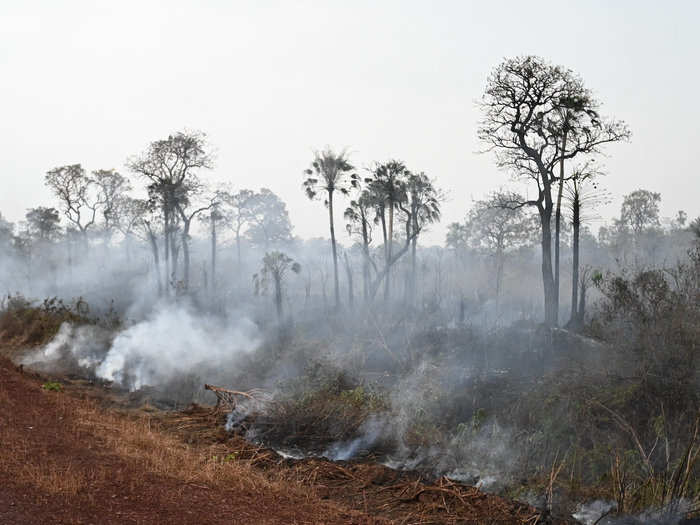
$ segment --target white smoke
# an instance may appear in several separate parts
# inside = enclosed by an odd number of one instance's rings
[[[597,524],[602,525],[677,525],[683,522],[683,516],[694,507],[689,500],[681,499],[673,502],[669,505],[662,508],[650,508],[638,515],[613,516],[612,514],[618,506],[615,502],[599,500],[580,505],[576,513],[571,516],[585,525]]]
[[[322,456],[334,461],[346,461],[356,457],[359,453],[370,449],[381,437],[386,435],[390,430],[390,422],[383,418],[375,417],[369,417],[363,424],[360,430],[363,434],[358,437],[351,440],[333,443],[322,455]]]
[[[185,304],[162,303],[147,317],[126,327],[115,334],[94,325],[75,326],[65,323],[54,338],[39,353],[32,356],[30,361],[49,361],[59,359],[68,352],[74,356],[81,367],[92,369],[97,377],[118,383],[133,390],[146,386],[158,386],[181,375],[220,369],[223,364],[229,364],[239,356],[256,348],[261,340],[257,326],[250,320],[244,317],[228,319],[196,313]]]
[[[28,365],[45,362],[59,362],[68,357],[72,357],[76,360],[79,367],[90,369],[98,365],[105,352],[109,347],[113,334],[108,330],[96,325],[81,325],[77,326],[65,321],[60,327],[57,333],[51,341],[39,350],[29,354],[22,359],[22,363]]]
[[[585,525],[592,525],[599,522],[602,517],[613,510],[617,507],[616,503],[611,501],[597,500],[592,502],[580,505],[576,513],[573,514],[573,517]]]

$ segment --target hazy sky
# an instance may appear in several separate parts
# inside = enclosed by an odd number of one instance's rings
[[[310,162],[313,150],[326,146],[350,148],[355,165],[366,166],[374,160],[403,159],[411,169],[425,171],[450,193],[442,224],[429,233],[429,242],[443,242],[446,223],[461,219],[472,200],[509,183],[509,177],[495,169],[492,156],[474,153],[481,148],[476,139],[477,106],[488,72],[506,56],[537,54],[576,70],[604,103],[604,112],[627,121],[633,132],[632,143],[610,146],[605,185],[615,199],[603,212],[607,217],[618,212],[622,195],[640,187],[662,192],[664,216],[684,208],[692,218],[700,214],[698,161],[700,130],[700,1],[527,1],[482,1],[194,2],[0,1],[0,138],[2,149],[0,211],[11,220],[20,220],[28,207],[55,204],[43,184],[43,173],[58,165],[81,162],[86,169],[115,168],[124,171],[125,158],[144,149],[149,142],[184,128],[204,130],[217,150],[216,168],[208,177],[241,188],[269,187],[287,202],[297,236],[328,235],[322,203],[309,203],[301,190],[302,171]]]

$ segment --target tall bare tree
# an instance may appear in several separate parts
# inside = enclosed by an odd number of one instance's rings
[[[126,193],[132,189],[130,181],[112,168],[111,170],[97,170],[92,172],[92,178],[98,193],[99,200],[102,204],[101,209],[101,213],[103,220],[102,228],[105,234],[105,241],[109,241],[114,231],[118,229],[124,207],[128,198]]]
[[[212,196],[206,201],[197,203],[193,202],[193,198],[201,190],[191,187],[187,189],[187,198],[180,198],[175,201],[175,208],[179,216],[182,225],[181,236],[181,245],[183,252],[183,273],[182,286],[185,292],[189,290],[191,258],[190,243],[191,238],[190,233],[192,222],[198,215],[216,205],[218,196],[216,194]]]
[[[347,195],[351,184],[351,172],[355,169],[349,162],[347,152],[343,151],[337,153],[328,148],[316,153],[310,167],[304,171],[304,178],[303,187],[310,200],[322,196],[328,209],[330,234],[334,269],[335,308],[340,308],[340,298],[338,268],[338,260],[334,221],[334,195],[338,192]]]
[[[512,207],[533,206],[538,210],[541,228],[542,272],[546,324],[556,326],[559,306],[552,260],[552,239],[553,185],[560,179],[553,172],[562,162],[583,154],[596,153],[603,144],[629,139],[629,129],[622,121],[590,116],[578,106],[572,109],[572,101],[584,101],[594,109],[597,105],[589,90],[584,86],[582,80],[570,70],[550,64],[536,56],[525,56],[508,59],[496,67],[489,76],[481,105],[483,116],[478,132],[479,139],[495,152],[498,166],[532,181],[536,187],[536,197],[508,204]],[[573,123],[572,112],[582,120],[575,133],[568,129],[566,147],[562,149],[564,130]]]
[[[344,216],[347,221],[346,226],[349,235],[354,236],[360,239],[363,258],[363,297],[366,302],[370,297],[370,285],[371,281],[370,268],[377,272],[377,267],[375,262],[370,253],[370,245],[373,239],[372,236],[373,231],[372,226],[376,208],[376,203],[371,193],[367,190],[361,190],[357,198],[352,200],[345,211]]]
[[[581,227],[585,220],[592,218],[588,212],[606,200],[606,195],[598,189],[597,178],[603,173],[591,162],[587,162],[580,166],[575,168],[569,180],[567,188],[573,230],[572,235],[572,276],[571,313],[568,326],[575,328],[581,325],[583,321],[583,310],[579,311],[579,287],[587,285],[587,279],[580,279],[580,237]],[[585,307],[585,297],[583,303]]]
[[[171,280],[171,258],[173,269],[175,268],[178,245],[174,237],[177,225],[183,214],[178,212],[178,206],[184,208],[193,188],[198,187],[197,175],[200,170],[212,168],[213,163],[204,133],[184,131],[175,133],[167,138],[152,142],[145,152],[128,160],[127,167],[147,181],[149,194],[161,209],[163,217],[164,254],[166,275],[166,282]]]
[[[88,231],[95,226],[99,209],[104,203],[103,198],[97,190],[94,178],[89,177],[79,163],[55,168],[46,173],[45,180],[46,185],[52,190],[59,200],[61,209],[68,220],[80,233],[86,243]]]

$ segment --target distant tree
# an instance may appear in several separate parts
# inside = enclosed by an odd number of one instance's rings
[[[112,170],[99,170],[93,171],[91,178],[97,189],[98,195],[98,199],[101,203],[101,214],[103,218],[103,229],[106,235],[107,242],[114,231],[120,229],[120,222],[122,219],[122,213],[128,198],[126,194],[132,189],[130,182],[127,178],[116,171]]]
[[[522,208],[511,208],[501,203],[521,202],[524,198],[514,193],[496,192],[485,200],[476,201],[468,214],[465,226],[470,243],[473,247],[484,251],[495,258],[495,285],[496,297],[500,296],[504,271],[505,255],[509,251],[528,244],[532,222]]]
[[[309,199],[314,199],[320,196],[324,199],[324,203],[328,209],[329,217],[329,223],[334,271],[335,309],[340,308],[340,299],[338,269],[338,260],[334,221],[334,195],[338,192],[345,195],[349,194],[349,189],[355,178],[351,173],[355,168],[349,162],[347,152],[343,151],[337,153],[328,148],[316,153],[310,167],[304,171],[304,178],[303,187]]]
[[[356,198],[352,200],[345,211],[344,216],[347,221],[346,225],[346,229],[349,235],[358,238],[361,244],[363,259],[363,297],[366,302],[370,296],[370,267],[373,268],[375,273],[377,272],[376,264],[370,253],[370,245],[373,239],[372,236],[373,231],[372,226],[376,207],[374,199],[371,193],[366,190],[362,190]]]
[[[87,232],[95,226],[98,209],[105,204],[98,190],[94,179],[88,176],[80,164],[75,164],[55,168],[46,173],[45,182],[58,198],[63,212],[68,220],[81,234],[83,239],[87,240]]]
[[[273,298],[278,318],[281,320],[283,311],[283,291],[285,276],[289,270],[299,275],[301,269],[301,265],[285,254],[279,251],[267,252],[262,261],[263,265],[259,273],[254,274],[253,279],[256,295],[263,293],[272,285],[274,294]]]
[[[537,209],[541,228],[542,272],[545,304],[545,322],[550,325],[556,325],[558,314],[558,291],[552,261],[552,213],[554,209],[553,185],[563,178],[554,174],[554,169],[565,161],[581,155],[596,153],[603,144],[628,139],[629,131],[623,122],[601,118],[597,111],[598,104],[580,78],[567,69],[549,64],[539,57],[525,56],[505,60],[490,74],[481,106],[484,116],[478,130],[479,139],[495,152],[498,166],[512,171],[518,176],[529,177],[537,187],[536,198],[510,203],[510,207],[532,206]]]
[[[240,270],[241,264],[241,240],[246,228],[254,221],[256,205],[257,201],[256,194],[253,190],[243,189],[235,193],[228,191],[220,191],[221,209],[235,236],[237,255],[237,264]]]
[[[700,240],[700,216],[698,217],[697,217],[690,223],[689,228],[691,232],[695,235],[698,240]]]
[[[572,249],[572,278],[571,313],[568,327],[580,327],[583,323],[584,310],[579,308],[582,304],[585,308],[585,296],[582,302],[579,301],[579,287],[587,286],[588,282],[586,277],[580,279],[580,234],[582,224],[588,216],[586,212],[605,201],[605,195],[598,190],[597,178],[602,174],[592,163],[588,162],[575,169],[568,182],[567,188],[573,232]],[[582,295],[585,291],[581,287]]]
[[[0,212],[0,246],[4,251],[5,255],[11,249],[13,245],[14,233],[14,224],[3,217]]]
[[[153,258],[155,270],[158,295],[162,295],[164,288],[161,273],[161,260],[158,239],[162,234],[163,226],[162,216],[158,211],[159,206],[152,200],[127,197],[123,203],[121,219],[119,225],[127,243],[127,257],[130,256],[129,248],[131,236],[135,236],[149,245]]]
[[[445,198],[424,172],[415,174],[409,173],[406,180],[406,203],[398,203],[399,208],[404,212],[405,219],[409,224],[411,243],[411,267],[409,291],[410,300],[414,301],[416,286],[416,255],[418,236],[428,225],[439,221],[441,216],[441,201]]]
[[[378,277],[384,280],[384,298],[387,302],[390,296],[391,282],[391,268],[398,258],[393,256],[394,226],[394,216],[399,204],[407,201],[406,189],[406,180],[410,172],[402,161],[392,160],[382,164],[376,164],[371,171],[371,176],[364,180],[375,204],[377,222],[381,224],[384,243],[384,269]]]
[[[25,216],[29,235],[32,239],[42,242],[54,242],[59,236],[61,231],[60,226],[60,218],[59,213],[55,208],[39,207],[28,209]]]
[[[454,222],[447,225],[447,232],[445,242],[447,248],[453,250],[457,253],[463,253],[468,246],[470,232],[466,223]]]
[[[686,212],[682,210],[678,210],[676,217],[672,220],[671,226],[673,230],[684,230],[687,226],[688,216]]]
[[[621,224],[630,229],[637,238],[646,230],[660,227],[659,212],[659,205],[661,201],[661,194],[642,189],[639,189],[624,196],[621,208],[621,214],[620,218]]]
[[[160,207],[163,217],[164,252],[166,275],[170,280],[172,259],[172,275],[176,270],[177,254],[179,245],[175,237],[180,220],[187,215],[184,211],[187,207],[193,191],[199,188],[198,172],[213,167],[212,157],[209,153],[205,133],[184,131],[176,133],[165,139],[152,142],[145,152],[128,160],[127,166],[131,171],[144,178],[148,183],[148,189],[151,200]]]
[[[262,188],[255,196],[252,203],[249,226],[247,230],[246,235],[254,245],[263,246],[266,250],[272,246],[286,243],[292,241],[292,227],[286,205],[277,195],[267,188]]]
[[[230,222],[230,217],[229,210],[225,205],[224,199],[228,196],[226,192],[220,190],[216,191],[207,214],[200,215],[200,220],[208,226],[210,235],[210,269],[211,275],[209,280],[212,291],[216,290],[217,256],[219,226]]]
[[[182,225],[181,236],[181,246],[183,250],[183,273],[182,286],[184,291],[189,291],[191,258],[190,255],[190,242],[191,238],[190,233],[192,222],[195,218],[203,212],[209,210],[217,204],[217,194],[212,195],[207,198],[199,199],[199,202],[194,202],[195,193],[199,193],[200,189],[189,188],[187,199],[178,199],[175,204]]]

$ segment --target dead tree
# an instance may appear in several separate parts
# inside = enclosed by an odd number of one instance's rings
[[[148,190],[152,201],[159,204],[163,217],[164,255],[167,280],[175,273],[178,247],[174,237],[183,214],[178,211],[178,206],[184,209],[190,197],[190,191],[198,186],[197,174],[201,169],[212,169],[212,159],[207,151],[206,136],[199,132],[179,132],[164,139],[152,142],[144,153],[139,156],[131,158],[127,163],[129,169],[145,179],[148,183]],[[171,263],[173,267],[171,274]]]
[[[504,60],[489,76],[481,105],[483,116],[478,132],[479,139],[495,152],[498,166],[533,181],[537,195],[524,201],[510,203],[512,207],[532,206],[537,209],[541,227],[542,275],[545,307],[545,323],[552,326],[557,324],[559,306],[552,257],[552,215],[554,210],[553,187],[562,177],[554,174],[555,167],[579,155],[593,153],[606,143],[628,139],[630,134],[624,122],[600,117],[597,112],[598,103],[580,79],[570,70],[549,64],[539,57],[527,56]],[[573,123],[568,116],[575,109],[579,119],[575,133],[567,127]],[[567,140],[564,146],[563,137],[567,129]]]

